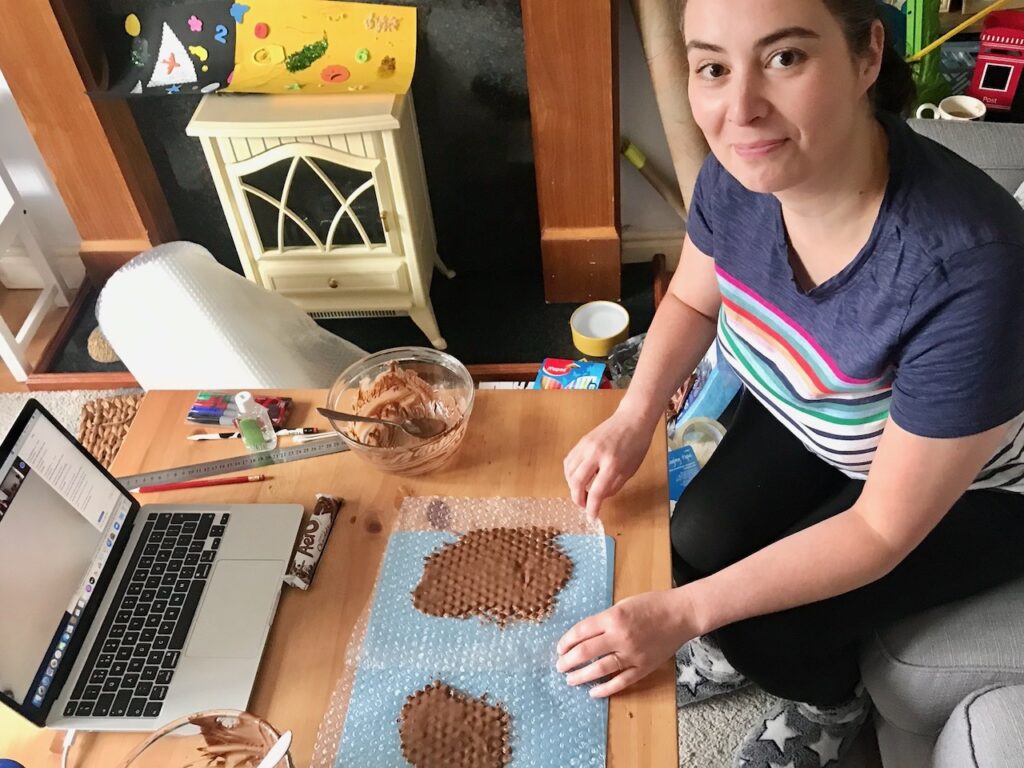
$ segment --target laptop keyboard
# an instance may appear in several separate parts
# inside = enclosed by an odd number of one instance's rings
[[[165,512],[150,514],[98,635],[64,712],[65,717],[158,717],[213,565],[231,514]]]

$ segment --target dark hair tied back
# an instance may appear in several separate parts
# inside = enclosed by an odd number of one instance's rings
[[[891,44],[887,29],[882,61],[879,75],[870,93],[876,109],[904,115],[914,101],[916,90],[910,66]],[[865,53],[870,45],[873,22],[881,19],[877,0],[823,0],[826,6],[841,25],[852,53],[857,56]]]

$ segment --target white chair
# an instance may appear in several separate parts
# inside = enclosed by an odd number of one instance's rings
[[[18,192],[5,168],[0,162],[0,254],[4,253],[13,246],[19,245],[35,266],[43,283],[43,289],[23,323],[16,333],[11,330],[6,321],[0,318],[0,356],[18,382],[25,382],[31,372],[31,366],[26,358],[28,346],[51,308],[55,306],[66,307],[69,303],[69,289],[55,265],[51,264],[42,250],[36,228],[25,207]]]
[[[293,302],[258,286],[218,263],[204,247],[188,242],[175,242],[158,246],[135,257],[111,276],[97,300],[96,313],[102,333],[144,389],[328,388],[343,368],[366,354],[363,350],[321,328]]]

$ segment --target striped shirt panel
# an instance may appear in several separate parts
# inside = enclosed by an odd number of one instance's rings
[[[715,266],[722,299],[717,332],[720,351],[747,387],[808,449],[852,478],[865,479],[889,415],[894,372],[890,366],[875,378],[856,378],[845,373],[823,347],[794,319],[722,268]],[[1019,415],[1010,426],[1005,442],[981,471],[972,488],[996,488],[1024,491],[1024,414]]]

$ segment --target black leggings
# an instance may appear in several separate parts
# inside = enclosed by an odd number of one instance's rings
[[[861,588],[817,602],[736,622],[711,633],[732,665],[772,695],[823,706],[847,701],[860,677],[858,659],[860,645],[877,627],[917,612],[983,591],[1024,573],[1024,495],[998,491],[976,490],[965,493],[931,533],[892,572]],[[750,394],[744,393],[731,428],[708,463],[688,486],[675,509],[671,524],[674,575],[678,584],[710,575],[782,538],[848,509],[859,496],[864,481],[852,480],[814,455]]]

